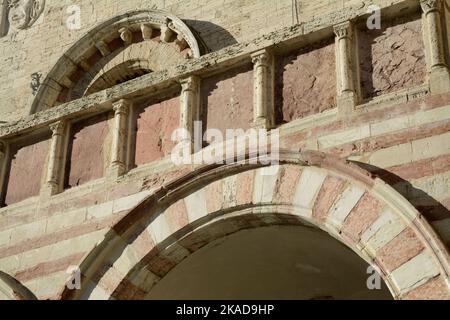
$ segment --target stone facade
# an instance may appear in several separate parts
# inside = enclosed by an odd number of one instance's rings
[[[382,30],[368,30],[366,24],[369,1],[226,1],[226,5],[219,1],[75,1],[76,8],[56,0],[19,2],[43,4],[20,28],[6,28],[13,10],[2,16],[0,100],[0,298],[41,299],[144,299],[158,281],[185,259],[214,240],[239,230],[272,225],[309,225],[327,232],[378,269],[395,299],[450,299],[450,139],[449,14],[447,0],[374,1],[381,9]],[[194,134],[194,121],[206,122],[204,129],[260,128],[279,129],[281,150],[279,170],[269,176],[264,166],[246,163],[216,166],[176,164],[170,159],[173,131],[181,127]],[[78,266],[83,274],[81,291],[66,289],[69,266]],[[81,29],[69,30],[66,19],[75,17],[80,7]],[[206,154],[209,148],[195,149],[191,138],[185,138],[196,155]],[[25,291],[11,283],[11,276],[25,286]],[[245,149],[249,160],[256,155]]]

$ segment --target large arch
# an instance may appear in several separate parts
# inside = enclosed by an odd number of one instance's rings
[[[204,44],[182,20],[167,12],[156,10],[137,10],[122,14],[100,24],[89,31],[66,52],[61,57],[48,74],[39,89],[31,107],[30,114],[50,108],[54,106],[112,86],[148,72],[163,70],[169,65],[175,65],[181,63],[184,59],[197,58],[209,50]],[[133,61],[131,69],[123,68]]]
[[[153,285],[190,254],[217,238],[244,229],[277,224],[299,224],[313,226],[323,230],[347,246],[379,271],[394,297],[400,299],[450,298],[449,269],[449,254],[437,235],[416,209],[390,186],[354,164],[317,152],[286,152],[280,154],[280,164],[277,168],[245,163],[207,166],[202,167],[182,178],[163,186],[134,209],[106,235],[104,240],[81,262],[82,289],[78,291],[63,290],[61,297],[65,299],[125,299],[140,298],[150,291]]]

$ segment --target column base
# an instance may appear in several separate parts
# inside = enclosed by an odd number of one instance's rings
[[[346,118],[352,115],[354,112],[356,108],[357,102],[357,98],[354,92],[347,92],[338,96],[337,99],[338,114],[340,118]]]
[[[429,74],[429,83],[431,94],[440,94],[445,93],[450,91],[450,74],[448,68],[444,66],[433,69]]]

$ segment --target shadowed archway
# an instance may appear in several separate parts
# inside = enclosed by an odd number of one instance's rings
[[[380,272],[395,299],[421,298],[450,298],[450,291],[448,282],[449,258],[444,246],[431,228],[414,207],[392,188],[355,165],[318,152],[287,152],[282,152],[279,167],[267,167],[245,163],[217,166],[205,166],[178,180],[163,186],[134,209],[106,235],[105,240],[96,247],[81,264],[81,270],[84,277],[81,291],[64,291],[61,297],[65,299],[131,299],[146,297],[155,285],[167,276],[171,270],[192,254],[215,240],[242,230],[275,225],[301,225],[323,230],[349,248]],[[430,297],[429,287],[434,290]]]
[[[96,91],[105,89],[125,81],[152,71],[165,70],[168,66],[180,64],[186,59],[198,58],[208,50],[204,45],[183,21],[170,13],[158,10],[136,10],[119,15],[100,24],[89,31],[68,50],[62,56],[48,74],[39,88],[30,110],[30,114],[51,108],[59,104],[77,99]]]

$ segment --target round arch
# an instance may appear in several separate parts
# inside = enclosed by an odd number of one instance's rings
[[[100,24],[89,31],[66,52],[61,57],[48,74],[39,89],[33,102],[30,112],[32,114],[52,107],[58,104],[79,98],[90,93],[89,87],[103,77],[104,82],[114,85],[119,83],[110,79],[111,72],[115,67],[128,61],[143,61],[144,65],[149,65],[148,69],[139,70],[147,72],[165,69],[169,65],[175,65],[186,59],[197,58],[208,51],[204,44],[182,20],[167,12],[156,10],[137,10],[122,14]],[[126,79],[135,73],[135,69],[128,74],[122,66],[119,75],[116,69],[115,77]]]
[[[37,300],[36,296],[27,288],[23,285],[17,280],[4,272],[0,271],[0,300],[6,299],[9,300]]]
[[[325,231],[348,247],[379,271],[395,299],[450,298],[449,275],[449,255],[445,247],[434,231],[415,208],[389,185],[353,164],[319,152],[281,152],[279,166],[266,166],[244,163],[225,165],[204,166],[180,179],[163,186],[146,199],[107,233],[104,240],[85,258],[80,267],[83,276],[82,290],[76,291],[63,290],[61,297],[65,299],[127,299],[141,297],[173,268],[190,254],[219,237],[244,229],[275,224],[300,224],[312,226]]]

